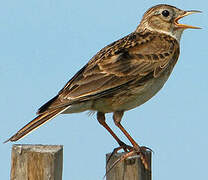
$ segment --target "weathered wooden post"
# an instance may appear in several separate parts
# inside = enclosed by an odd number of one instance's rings
[[[62,180],[63,155],[63,146],[59,145],[13,145],[12,149],[11,166],[11,172],[10,176],[11,180]]]
[[[106,174],[106,180],[151,180],[151,153],[149,150],[146,154],[148,161],[148,165],[149,163],[150,170],[145,169],[139,157],[138,156],[132,157],[129,158],[123,161],[118,163],[113,169]],[[113,155],[107,165],[107,169],[112,166],[113,163],[124,154],[122,153],[115,153],[117,154]],[[106,163],[107,161],[111,154],[107,154],[106,157]]]

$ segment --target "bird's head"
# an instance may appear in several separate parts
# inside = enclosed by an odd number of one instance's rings
[[[201,12],[201,11],[192,10],[190,11],[185,11],[169,5],[162,4],[153,7],[148,10],[147,10],[142,19],[140,24],[136,30],[137,31],[143,31],[147,29],[147,30],[154,31],[171,35],[179,41],[182,33],[184,30],[189,28],[194,29],[201,29],[198,27],[193,26],[189,25],[181,24],[178,21],[182,18],[188,15]]]

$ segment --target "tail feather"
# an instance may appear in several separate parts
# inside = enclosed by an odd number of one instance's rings
[[[15,134],[3,143],[5,143],[9,141],[16,141],[22,138],[34,130],[48,121],[52,119],[67,109],[69,107],[61,107],[63,108],[59,108],[54,110],[50,112],[47,112],[47,111],[42,114],[39,115],[26,125],[22,128]]]
[[[37,112],[38,115],[43,113],[48,110],[49,107],[54,103],[58,101],[58,95],[56,96],[40,107]]]

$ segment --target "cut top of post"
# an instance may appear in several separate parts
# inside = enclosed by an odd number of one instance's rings
[[[61,145],[43,145],[39,144],[39,145],[34,144],[36,145],[28,144],[17,144],[13,145],[13,148],[17,150],[20,154],[22,150],[27,150],[28,152],[32,152],[47,153],[55,153],[63,149],[63,146]]]
[[[34,180],[61,180],[62,178],[63,156],[63,146],[61,145],[31,145],[27,144],[25,145],[19,144],[15,144],[17,145],[13,145],[12,150],[11,174],[11,176],[10,174],[11,180],[29,180],[27,179]]]

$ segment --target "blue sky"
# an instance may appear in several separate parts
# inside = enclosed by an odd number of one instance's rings
[[[203,0],[194,1],[184,0],[155,1],[151,0],[142,1],[136,0],[107,0],[103,1],[93,0],[84,1],[80,0],[29,0],[0,1],[0,61],[1,99],[0,103],[1,113],[0,140],[2,142],[33,118],[38,108],[55,95],[76,72],[98,51],[106,45],[134,31],[140,21],[143,13],[151,6],[161,3],[173,5],[185,10],[195,9],[203,11],[203,14],[197,14],[186,17],[182,21],[188,24],[202,27],[202,30],[185,30],[181,40],[181,52],[179,60],[170,78],[162,90],[153,98],[142,106],[125,113],[122,123],[139,144],[147,146],[154,150],[153,161],[153,179],[167,180],[186,179],[192,180],[199,179],[207,179],[208,145],[207,138],[208,134],[207,129],[208,125],[207,116],[208,89],[207,76],[208,58],[207,39],[208,35],[207,28],[207,11],[208,3]],[[101,179],[105,172],[105,154],[112,151],[117,145],[111,136],[99,124],[94,116],[88,116],[86,112],[81,114],[61,115],[49,122],[21,140],[16,143],[21,144],[64,144],[64,164],[63,179],[71,179],[75,180],[86,179]],[[10,167],[10,158],[12,143],[0,144],[0,154],[1,179],[9,179]],[[107,121],[121,138],[128,143],[124,137],[115,127],[111,118],[112,114],[108,114]]]

